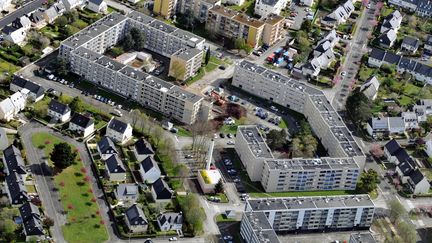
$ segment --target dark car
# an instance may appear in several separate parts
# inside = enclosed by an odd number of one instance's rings
[[[225,138],[225,135],[222,133],[219,134],[221,138]]]
[[[218,67],[220,68],[218,69],[225,70],[226,68],[226,67],[222,65]]]

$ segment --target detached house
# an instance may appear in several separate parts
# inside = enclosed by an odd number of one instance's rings
[[[36,237],[36,240],[40,238],[44,235],[44,231],[40,213],[38,207],[33,204],[34,203],[28,202],[24,204],[19,208],[19,210],[21,219],[23,223],[23,232],[26,236],[26,240],[30,240],[30,238],[32,238]]]
[[[92,118],[79,114],[80,113],[75,113],[71,120],[69,124],[69,130],[76,132],[84,137],[88,136],[94,132],[94,122]]]
[[[69,11],[75,8],[80,7],[84,4],[84,1],[82,0],[62,0],[63,3],[67,11]]]
[[[132,127],[129,123],[125,123],[121,121],[114,118],[112,118],[108,124],[106,130],[106,136],[110,137],[114,142],[122,144],[129,140],[132,136]]]
[[[119,159],[117,155],[111,155],[105,162],[106,169],[109,177],[110,181],[125,181],[126,179],[126,170],[124,166],[122,161]]]
[[[157,221],[158,225],[162,232],[163,231],[168,231],[172,230],[176,231],[177,230],[181,230],[184,220],[183,216],[181,212],[179,213],[171,212],[169,213],[164,213],[160,215],[157,217]]]
[[[22,157],[20,150],[15,147],[14,145],[10,145],[10,146],[3,150],[3,158],[2,156],[4,167],[4,173],[7,175],[11,175],[9,174],[15,173],[19,174],[21,177],[26,178],[27,174],[24,160]]]
[[[53,6],[51,6],[51,7],[47,9],[43,12],[43,16],[46,22],[49,23],[53,23],[58,16],[59,18],[59,15],[55,7]]]
[[[26,16],[22,16],[18,18],[17,18],[12,22],[11,26],[17,29],[24,29],[26,30],[30,29],[31,25],[31,23],[30,19]]]
[[[367,98],[371,100],[375,100],[377,96],[380,83],[376,76],[372,76],[364,83],[361,85],[360,90]]]
[[[89,0],[87,5],[86,7],[90,10],[97,13],[106,13],[108,9],[108,7],[105,1],[103,0]]]
[[[109,137],[105,136],[97,143],[97,149],[100,155],[102,160],[106,160],[113,155],[117,155],[118,153],[117,149],[116,149],[115,145]]]
[[[8,98],[0,102],[0,119],[4,120],[9,121],[22,110],[25,108],[28,90],[22,90],[21,92],[17,92],[12,95]]]
[[[39,10],[36,10],[31,14],[29,19],[31,20],[32,24],[32,26],[38,29],[39,29],[47,25],[47,24],[43,15],[43,11]]]
[[[399,29],[401,25],[402,20],[402,16],[400,12],[397,10],[395,10],[395,11],[385,17],[381,26],[380,31],[381,34],[386,32],[391,29],[395,30],[397,32]]]
[[[395,139],[393,139],[391,140],[385,144],[384,148],[384,152],[385,156],[389,162],[395,163],[397,165],[400,163],[409,159],[409,156],[405,149],[403,149]]]
[[[16,206],[20,205],[29,201],[30,199],[28,195],[27,190],[25,186],[21,176],[17,173],[15,172],[11,172],[5,179],[5,188],[10,202],[12,206]]]
[[[347,0],[344,4],[340,5],[332,12],[328,15],[322,18],[321,20],[321,24],[326,25],[324,26],[334,27],[346,22],[355,9],[352,1],[351,0]]]
[[[135,204],[128,208],[125,212],[125,221],[128,228],[130,232],[135,233],[142,233],[147,231],[148,226],[148,222],[143,211],[139,206]]]
[[[418,49],[420,45],[420,41],[418,38],[407,36],[405,36],[402,42],[401,47],[402,50],[412,53],[415,53]]]
[[[151,146],[145,139],[141,138],[135,143],[134,148],[134,154],[136,158],[138,161],[142,161],[143,160],[149,156],[153,156],[154,155],[154,151],[152,150]]]
[[[396,171],[401,180],[402,184],[407,185],[410,189],[410,191],[414,194],[419,194],[428,193],[430,188],[430,184],[427,179],[418,168],[415,163],[415,161],[411,158],[401,163],[396,167]]]
[[[4,40],[11,42],[18,45],[22,45],[26,37],[26,29],[22,28],[20,28],[18,29],[11,26],[5,26],[2,30],[4,38]]]
[[[42,100],[45,94],[45,89],[41,86],[35,83],[23,78],[19,76],[14,76],[14,77],[10,84],[10,90],[14,92],[17,92],[27,88],[28,92],[29,90],[28,97],[31,101],[36,102]]]
[[[125,205],[131,205],[135,203],[138,198],[139,195],[138,190],[138,186],[134,184],[119,184],[115,191],[114,192],[117,199],[117,200]]]
[[[378,37],[379,45],[382,47],[387,48],[391,48],[394,44],[397,38],[397,34],[395,30],[393,29],[391,29],[383,33]]]
[[[152,184],[151,191],[153,198],[156,201],[170,201],[173,196],[173,192],[169,187],[165,181],[160,178],[159,178]]]
[[[151,184],[155,182],[156,180],[160,178],[161,174],[160,170],[158,166],[154,160],[152,156],[149,156],[143,160],[140,164],[140,168],[139,171],[141,175],[143,181],[144,181]]]
[[[48,107],[48,115],[52,118],[60,122],[65,122],[70,119],[71,114],[71,110],[67,104],[65,104],[61,103],[54,99],[52,99]]]

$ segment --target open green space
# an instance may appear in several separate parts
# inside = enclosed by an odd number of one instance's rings
[[[187,86],[188,85],[189,85],[199,80],[204,77],[205,73],[205,70],[203,68],[199,68],[195,76],[189,79],[185,82]]]
[[[71,243],[100,242],[104,242],[108,240],[108,236],[105,224],[100,215],[101,212],[96,202],[96,198],[93,195],[89,181],[90,176],[84,168],[80,158],[77,158],[76,163],[70,166],[54,176],[55,183],[59,191],[63,207],[67,214],[67,223],[62,228],[63,234],[66,241]],[[56,144],[64,141],[46,132],[33,134],[32,142],[35,147],[44,149],[46,156],[50,154]],[[72,146],[74,151],[76,149]]]
[[[283,129],[287,129],[288,127],[288,125],[286,121],[284,120],[286,119],[281,119],[281,121],[279,125],[278,126]]]
[[[211,199],[211,197],[216,197],[220,198],[220,203],[228,203],[228,199],[226,195],[223,193],[220,193],[216,194],[210,194],[206,195],[206,199],[210,201]]]
[[[255,3],[255,0],[246,0],[242,5],[238,6],[239,5],[232,5],[227,7],[229,8],[236,11],[240,11],[245,13],[250,16],[253,16]]]
[[[219,222],[233,222],[237,221],[237,220],[225,217],[227,216],[223,214],[220,214],[216,216],[216,220],[217,224]]]
[[[190,137],[192,136],[192,132],[189,131],[182,127],[178,127],[177,129],[178,129],[177,135],[181,137]]]
[[[205,66],[205,71],[208,72],[210,72],[216,69],[218,66],[217,64],[210,62]]]

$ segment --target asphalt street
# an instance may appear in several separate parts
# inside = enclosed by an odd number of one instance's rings
[[[0,27],[1,29],[7,25],[11,24],[15,19],[24,15],[30,13],[43,6],[45,4],[42,4],[48,0],[35,0],[33,1],[28,3],[22,7],[7,15],[1,19],[0,20]]]

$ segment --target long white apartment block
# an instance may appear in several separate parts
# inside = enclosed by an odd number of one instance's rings
[[[131,28],[135,27],[145,33],[145,47],[157,53],[168,57],[182,49],[195,49],[202,52],[205,40],[188,32],[181,30],[141,13],[134,11],[125,16],[118,13],[113,13],[103,18],[62,42],[60,48],[59,55],[69,61],[71,71],[82,76],[87,80],[121,95],[132,99],[169,117],[187,124],[192,124],[203,114],[208,115],[209,106],[202,97],[187,91],[177,86],[145,73],[140,70],[124,64],[103,55],[106,49],[117,44]]]
[[[304,197],[270,198],[249,199],[246,203],[245,210],[241,223],[240,232],[242,237],[247,243],[264,242],[280,242],[277,238],[276,234],[272,234],[272,230],[276,233],[323,231],[324,230],[352,230],[367,229],[371,226],[373,219],[375,210],[375,206],[368,195],[348,195],[350,196]]]

